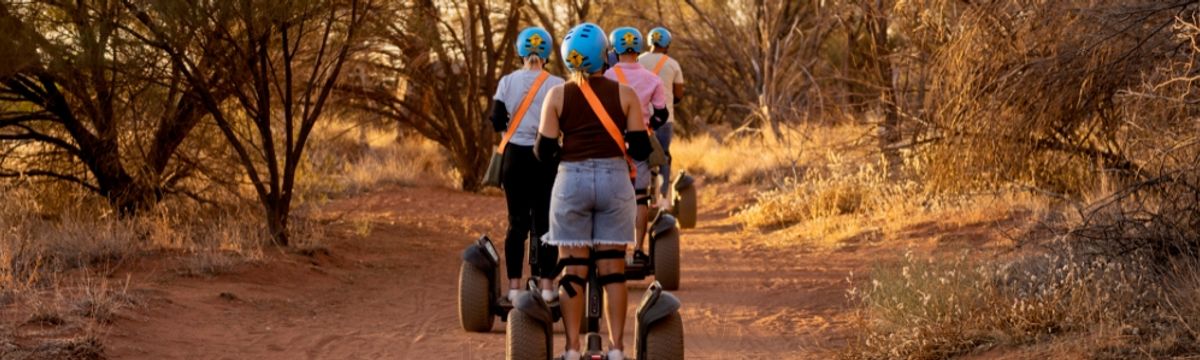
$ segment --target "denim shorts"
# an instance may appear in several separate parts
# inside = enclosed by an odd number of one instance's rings
[[[647,190],[650,184],[652,173],[648,161],[638,161],[634,161],[637,172],[636,181],[632,184],[636,190]]]
[[[598,245],[619,245],[632,244],[635,236],[634,229],[636,214],[635,194],[630,180],[627,162],[622,158],[603,158],[561,163],[553,186],[550,209],[549,232],[542,238],[545,243],[556,246],[587,247]]]

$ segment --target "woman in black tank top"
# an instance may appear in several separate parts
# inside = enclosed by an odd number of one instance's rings
[[[560,302],[567,341],[564,360],[580,359],[580,327],[582,321],[588,259],[595,249],[598,278],[605,290],[610,341],[609,360],[623,360],[623,335],[629,297],[624,282],[625,253],[628,245],[633,243],[636,208],[627,156],[641,160],[648,158],[651,149],[638,98],[632,89],[605,78],[601,74],[604,50],[607,46],[603,29],[589,23],[574,27],[564,39],[561,55],[572,74],[569,83],[551,88],[544,101],[535,153],[543,160],[561,160],[552,193],[549,233],[542,239],[545,243],[559,247],[559,258],[562,269]],[[604,123],[585,95],[587,88],[592,91],[601,107],[610,117],[612,132]],[[601,257],[601,253],[617,255]]]

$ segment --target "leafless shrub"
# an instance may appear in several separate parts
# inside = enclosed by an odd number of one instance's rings
[[[1180,43],[1170,30],[1176,15],[1196,11],[1192,1],[1134,1],[1095,3],[1086,1],[1050,1],[1042,2],[993,2],[973,7],[964,14],[959,31],[935,59],[932,91],[926,103],[932,112],[926,140],[934,144],[923,151],[923,172],[934,187],[952,189],[991,187],[1014,182],[1060,194],[1076,195],[1097,185],[1097,174],[1105,173],[1123,178],[1137,178],[1146,174],[1125,139],[1125,129],[1149,122],[1171,121],[1166,118],[1143,118],[1136,115],[1139,110],[1123,107],[1116,95],[1141,83],[1142,77],[1177,57]]]
[[[643,17],[666,21],[676,35],[672,45],[672,56],[680,61],[686,73],[688,99],[680,109],[687,109],[676,118],[688,122],[687,112],[714,123],[728,120],[738,133],[761,129],[763,135],[783,140],[782,124],[793,123],[816,117],[814,113],[830,104],[814,74],[817,67],[824,65],[821,50],[834,26],[832,11],[816,2],[807,1],[701,2],[687,0],[666,8],[675,12],[673,17],[647,15]],[[688,124],[699,127],[705,124]]]
[[[1144,82],[1121,91],[1112,98],[1121,109],[1121,114],[1126,120],[1120,132],[1122,150],[1136,172],[1107,174],[1095,194],[1079,201],[1072,219],[1054,228],[1059,239],[1086,253],[1107,256],[1152,256],[1164,261],[1177,256],[1194,257],[1200,254],[1200,164],[1200,147],[1195,120],[1200,113],[1194,92],[1197,71],[1200,67],[1200,30],[1194,10],[1189,16],[1177,18],[1173,24],[1173,39],[1182,47],[1174,57],[1146,73]]]
[[[35,347],[26,349],[13,344],[6,344],[0,343],[0,358],[16,360],[101,360],[107,358],[104,354],[104,347],[100,340],[99,335],[92,333],[88,333],[81,336],[67,339],[49,341]]]
[[[84,277],[73,305],[73,313],[79,316],[90,319],[101,324],[110,324],[116,320],[119,311],[126,307],[135,304],[136,300],[129,292],[129,282],[128,278],[114,288],[110,284],[106,278]]]
[[[860,337],[853,342],[842,357],[856,359],[940,359],[995,346],[1012,346],[1044,341],[1054,336],[1069,335],[1103,337],[1109,334],[1124,334],[1123,340],[1108,348],[1098,347],[1086,350],[1098,357],[1124,348],[1142,355],[1163,356],[1194,354],[1197,349],[1188,349],[1189,339],[1181,338],[1168,346],[1158,336],[1173,332],[1174,328],[1161,326],[1169,321],[1163,306],[1165,292],[1162,278],[1153,275],[1148,259],[1107,260],[1080,256],[1032,255],[996,266],[974,261],[964,255],[951,260],[918,259],[909,252],[899,263],[874,267],[869,283],[857,284],[850,297],[863,305],[859,327]]]

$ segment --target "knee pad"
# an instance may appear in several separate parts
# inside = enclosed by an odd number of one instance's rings
[[[620,272],[618,272],[603,274],[598,274],[597,281],[600,286],[604,286],[615,283],[624,283],[627,281],[624,270]],[[625,259],[625,251],[617,250],[605,250],[594,252],[594,259],[598,261],[601,260],[607,260],[616,259],[622,261]]]
[[[587,284],[585,279],[587,268],[590,264],[589,260],[585,258],[580,258],[568,257],[559,260],[557,267],[562,274],[559,280],[559,286],[566,293],[568,298],[575,297]],[[575,269],[583,268],[583,276],[566,271],[568,267]]]

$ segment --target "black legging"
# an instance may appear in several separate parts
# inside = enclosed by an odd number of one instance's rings
[[[502,182],[507,203],[509,225],[505,245],[507,275],[511,279],[518,279],[522,275],[526,239],[530,237],[535,245],[532,250],[537,256],[531,263],[531,272],[542,278],[553,278],[557,275],[555,270],[558,253],[557,247],[544,245],[539,239],[549,230],[549,210],[551,193],[558,164],[541,163],[534,155],[533,147],[509,144],[505,150],[502,169]]]

